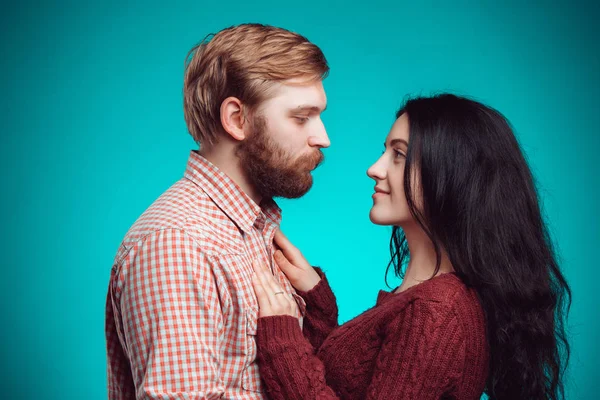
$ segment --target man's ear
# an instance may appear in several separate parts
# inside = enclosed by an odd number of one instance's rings
[[[246,138],[246,134],[244,127],[247,117],[244,113],[244,107],[241,101],[235,97],[228,97],[221,104],[220,112],[221,122],[224,130],[234,139],[238,141],[242,141]]]

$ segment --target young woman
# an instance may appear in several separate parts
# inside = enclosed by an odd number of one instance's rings
[[[336,301],[321,269],[311,267],[300,253],[280,232],[275,238],[281,249],[274,258],[307,305],[302,329],[295,316],[297,303],[284,294],[266,268],[256,265],[254,286],[260,308],[257,331],[258,363],[268,394],[273,399],[479,399],[484,392],[492,399],[556,399],[564,397],[562,378],[569,352],[564,326],[571,292],[560,270],[540,210],[532,175],[508,122],[499,112],[469,99],[448,94],[411,99],[401,108],[385,143],[385,152],[367,172],[376,183],[370,218],[376,224],[393,226],[390,263],[403,281],[393,292],[380,291],[375,307],[338,327]]]

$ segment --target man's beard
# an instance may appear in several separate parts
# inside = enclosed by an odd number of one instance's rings
[[[262,198],[282,197],[287,198],[299,198],[309,191],[313,182],[311,171],[324,161],[324,155],[320,150],[316,150],[306,155],[296,158],[275,143],[268,135],[265,117],[259,115],[252,118],[250,136],[240,144],[236,151],[236,155],[240,158],[241,165],[250,183]]]

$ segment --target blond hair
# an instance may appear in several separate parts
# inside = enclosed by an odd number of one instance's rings
[[[198,144],[214,144],[222,128],[220,116],[220,108],[223,101],[230,96],[237,97],[250,112],[268,98],[269,90],[274,83],[296,78],[306,79],[308,81],[324,79],[328,75],[329,68],[322,51],[303,36],[281,28],[258,24],[243,24],[228,28],[206,38],[189,52],[186,58],[184,82],[184,115],[189,132]]]

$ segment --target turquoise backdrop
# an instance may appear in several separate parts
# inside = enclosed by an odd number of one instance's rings
[[[308,0],[300,2],[230,0],[221,2],[187,1],[24,2],[4,6],[0,16],[1,106],[0,170],[4,191],[0,200],[2,267],[0,286],[4,339],[0,341],[1,378],[0,399],[106,399],[104,300],[112,259],[125,232],[150,203],[182,175],[193,142],[187,133],[182,112],[183,61],[187,51],[207,34],[241,22],[269,23],[302,33],[324,50],[332,71],[325,83],[330,105],[323,116],[332,142],[325,164],[316,171],[314,189],[302,199],[280,203],[284,211],[284,229],[312,263],[324,266],[339,300],[342,321],[348,320],[373,304],[378,289],[383,288],[390,229],[372,225],[368,219],[373,183],[364,173],[381,152],[383,140],[405,95],[445,90],[471,95],[502,111],[512,122],[538,180],[543,205],[574,295],[569,327],[573,353],[567,377],[568,399],[597,399],[599,391],[600,352],[597,344],[600,312],[596,254],[600,238],[598,161],[600,109],[599,3],[578,1],[542,2],[508,1],[410,1],[328,2]]]

